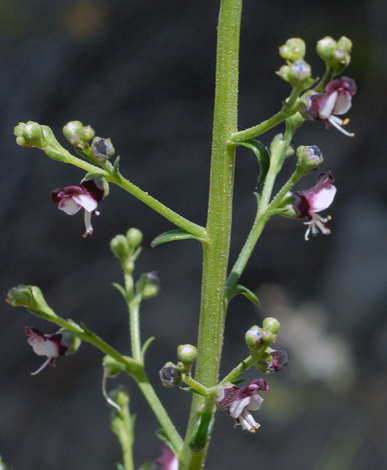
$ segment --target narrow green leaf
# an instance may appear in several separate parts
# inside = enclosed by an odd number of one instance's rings
[[[235,296],[241,294],[248,298],[248,299],[258,307],[260,307],[260,303],[257,297],[252,291],[245,287],[239,284],[238,284],[230,297],[230,299]]]
[[[144,362],[145,356],[145,354],[148,348],[155,338],[156,337],[151,337],[146,340],[141,349],[141,355]]]
[[[200,395],[200,394],[197,390],[192,387],[188,386],[190,387],[180,387],[181,390],[189,392],[196,393]]]
[[[120,156],[117,156],[114,162],[113,168],[113,172],[116,176],[117,175],[119,174],[119,170]]]
[[[177,454],[177,452],[171,442],[168,438],[164,430],[162,428],[158,430],[157,429],[156,435],[160,440],[176,454]]]
[[[156,246],[167,242],[180,240],[191,239],[196,239],[200,241],[204,241],[201,239],[190,233],[182,229],[176,229],[178,230],[168,231],[170,232],[165,232],[156,237],[151,243],[151,247],[155,247]]]
[[[252,150],[256,156],[258,160],[260,167],[260,174],[258,180],[257,186],[259,186],[264,180],[269,169],[270,165],[270,154],[267,148],[260,142],[253,139],[249,139],[245,141],[237,142],[237,145],[241,145],[246,147]]]
[[[112,283],[112,284],[121,294],[124,298],[126,301],[127,299],[127,294],[124,288],[124,287],[117,283]]]
[[[201,452],[205,447],[211,435],[214,423],[214,415],[211,413],[204,413],[200,415],[190,439],[189,445],[190,449],[194,452]]]

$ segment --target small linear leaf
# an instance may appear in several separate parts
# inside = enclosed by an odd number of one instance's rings
[[[266,176],[270,166],[270,154],[267,148],[260,142],[253,139],[251,139],[241,142],[237,142],[237,145],[241,145],[246,147],[252,150],[255,154],[259,162],[260,168],[260,174],[258,180],[257,186],[259,186],[264,180]]]
[[[204,449],[207,444],[211,434],[214,424],[214,415],[211,413],[204,413],[200,415],[200,416],[196,424],[190,439],[189,444],[190,449],[194,452],[200,452]]]
[[[249,378],[240,378],[242,379],[237,379],[232,382],[232,384],[236,386],[245,381],[249,380]]]
[[[200,394],[197,390],[192,387],[188,386],[189,387],[180,387],[181,390],[193,393],[196,393],[200,395]]]
[[[149,337],[145,342],[142,347],[141,350],[141,355],[144,362],[145,354],[148,348],[155,338],[156,337]]]
[[[257,297],[252,291],[245,287],[239,284],[238,284],[235,289],[230,298],[230,299],[235,296],[241,294],[245,296],[253,303],[258,307],[260,307],[260,303]]]
[[[174,447],[171,442],[168,438],[164,430],[162,428],[156,431],[156,436],[168,447],[176,454],[178,454],[177,453]]]
[[[113,169],[114,174],[117,175],[119,174],[119,170],[120,156],[117,156],[114,162]]]
[[[116,283],[112,283],[112,284],[121,294],[124,298],[126,301],[127,299],[127,295],[125,289],[120,284]]]
[[[155,247],[156,246],[167,242],[180,240],[191,239],[196,239],[200,241],[202,241],[201,239],[190,233],[182,229],[179,229],[171,231],[165,232],[156,237],[151,243],[151,247]]]

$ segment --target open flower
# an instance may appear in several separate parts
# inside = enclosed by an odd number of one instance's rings
[[[317,120],[324,120],[327,128],[335,127],[347,136],[353,136],[355,135],[344,130],[342,126],[348,123],[349,119],[343,120],[336,116],[344,114],[350,109],[352,97],[356,92],[356,85],[354,80],[344,76],[343,78],[334,80],[328,83],[323,93],[314,93],[308,96],[307,97],[307,104],[303,111],[310,119]]]
[[[55,365],[55,358],[61,356],[70,354],[76,351],[80,344],[80,340],[76,339],[71,333],[59,332],[52,334],[44,335],[41,330],[35,327],[25,327],[25,332],[28,337],[28,342],[32,347],[35,353],[40,356],[47,356],[47,359],[41,367],[31,375],[35,375],[45,368],[48,364],[54,367]]]
[[[216,400],[218,407],[232,416],[236,421],[236,425],[241,425],[243,430],[246,432],[254,433],[260,426],[254,419],[248,410],[254,411],[260,409],[263,399],[257,392],[261,390],[267,391],[269,388],[266,382],[262,379],[256,379],[251,382],[250,385],[239,388],[233,385],[231,385],[224,387],[219,387],[220,395]]]
[[[174,453],[170,448],[165,445],[163,445],[163,455],[156,460],[156,464],[158,469],[163,470],[178,470],[178,466],[179,464],[178,459]]]
[[[330,230],[323,225],[330,220],[330,216],[324,218],[318,215],[317,213],[329,207],[333,201],[336,193],[336,187],[330,184],[335,180],[330,172],[320,173],[317,179],[317,184],[313,187],[307,190],[293,193],[293,200],[292,205],[296,213],[295,218],[301,218],[306,217],[308,228],[305,234],[305,240],[307,240],[311,231],[313,235],[317,235],[319,230],[326,235],[330,233]]]
[[[91,224],[91,215],[99,215],[99,211],[96,211],[98,204],[103,198],[105,194],[105,187],[99,183],[96,178],[85,179],[80,186],[70,186],[52,191],[52,201],[57,204],[59,209],[64,211],[69,215],[73,215],[79,211],[82,207],[84,210],[84,217],[86,230],[83,236],[84,238],[93,233],[93,228]]]

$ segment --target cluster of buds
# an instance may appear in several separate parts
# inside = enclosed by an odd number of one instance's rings
[[[85,126],[79,121],[72,121],[63,126],[63,134],[70,143],[75,146],[77,151],[82,155],[94,162],[100,164],[104,164],[108,159],[114,155],[115,150],[109,137],[107,139],[95,136],[95,131],[89,126]],[[92,140],[91,144],[88,142]]]
[[[276,372],[288,364],[287,355],[286,351],[278,351],[268,347],[270,342],[275,342],[277,338],[277,334],[280,327],[278,320],[272,317],[268,317],[263,322],[262,328],[255,325],[248,330],[245,335],[246,343],[252,354],[258,354],[259,357],[254,365],[260,370],[266,373]]]
[[[91,222],[91,215],[99,215],[99,212],[96,210],[98,205],[104,197],[108,195],[109,191],[107,180],[102,175],[98,175],[91,178],[84,178],[79,186],[70,186],[63,188],[58,188],[51,192],[52,202],[57,205],[59,209],[69,215],[73,215],[83,208],[84,210],[85,232],[82,237],[87,237],[93,233],[93,228]]]
[[[163,385],[168,388],[176,386],[181,383],[183,378],[183,374],[190,375],[193,364],[196,359],[197,355],[197,348],[190,344],[183,344],[178,346],[177,350],[178,362],[176,366],[173,362],[168,362],[160,369],[160,379]]]
[[[344,36],[340,38],[337,42],[331,37],[328,36],[318,41],[317,46],[317,52],[321,58],[325,61],[327,68],[331,68],[333,72],[333,75],[339,74],[349,65],[351,58],[350,54],[352,49],[352,41]]]
[[[306,47],[304,41],[299,38],[290,38],[279,50],[280,56],[286,60],[287,65],[283,65],[277,73],[282,78],[294,87],[305,89],[311,84],[311,67],[304,59]]]

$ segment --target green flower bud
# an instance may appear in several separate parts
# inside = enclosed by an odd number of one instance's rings
[[[121,408],[122,408],[126,407],[129,403],[130,399],[128,390],[124,389],[121,386],[119,389],[113,390],[109,393],[109,397]]]
[[[165,387],[170,388],[176,386],[180,384],[182,380],[182,370],[175,365],[171,362],[167,362],[160,371],[160,378],[162,383]]]
[[[129,253],[129,250],[127,238],[123,235],[117,235],[112,239],[110,243],[110,247],[113,253],[116,257],[122,261],[124,261],[127,257]]]
[[[154,297],[158,295],[160,291],[160,283],[159,279],[158,274],[157,272],[149,272],[151,273],[146,273],[146,278],[144,287],[142,291],[142,298],[144,299],[148,299]]]
[[[63,127],[63,133],[67,140],[68,140],[74,145],[78,146],[82,143],[86,143],[94,137],[95,133],[93,129],[89,126],[85,126],[79,121],[72,121],[68,123]]]
[[[289,68],[289,82],[293,85],[297,86],[298,85],[306,82],[311,76],[311,68],[309,64],[302,60],[298,60],[291,64]]]
[[[280,325],[279,321],[273,317],[268,317],[264,319],[263,324],[263,328],[269,330],[274,334],[277,334],[278,330],[279,332]]]
[[[17,138],[16,140],[17,144],[26,147],[41,147],[42,142],[43,138],[43,132],[42,127],[38,123],[31,121],[26,122],[28,123],[19,123],[19,125],[14,128],[14,134]]]
[[[337,45],[336,41],[332,38],[328,36],[326,36],[326,37],[318,41],[316,49],[318,54],[324,61],[329,62],[333,57],[333,55],[336,49]]]
[[[179,345],[177,349],[177,355],[179,360],[187,367],[187,366],[191,366],[195,360],[197,356],[197,348],[194,346],[190,344],[182,344],[184,345]]]
[[[141,244],[143,237],[142,232],[139,230],[135,228],[130,228],[126,233],[126,235],[128,242],[130,248],[134,250],[136,248]]]
[[[253,350],[257,350],[261,347],[263,338],[263,332],[261,328],[260,328],[256,325],[255,325],[249,329],[246,333],[245,336],[245,340],[248,347]]]
[[[305,174],[313,170],[323,162],[323,156],[321,150],[315,145],[310,146],[302,146],[298,147],[297,151],[298,161],[299,168],[301,168]]]
[[[347,53],[351,53],[352,48],[353,44],[351,40],[348,38],[344,36],[343,36],[338,40],[336,49],[338,50],[339,49]]]
[[[8,292],[7,302],[15,307],[19,306],[23,306],[30,310],[33,313],[39,316],[44,318],[56,316],[52,309],[47,304],[41,291],[38,287],[34,286],[19,285]]]
[[[280,70],[275,73],[278,75],[284,80],[288,82],[289,82],[289,66],[285,65],[283,65],[280,69]]]
[[[281,57],[287,60],[294,61],[303,60],[305,53],[306,48],[305,43],[302,39],[298,38],[292,38],[287,40],[285,44],[279,48],[279,52]]]

